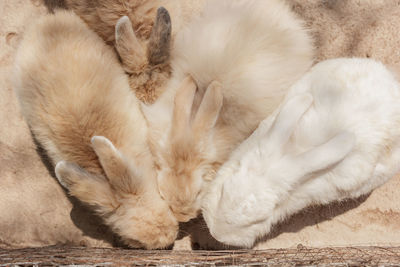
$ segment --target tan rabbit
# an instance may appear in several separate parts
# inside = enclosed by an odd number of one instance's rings
[[[121,1],[107,0],[65,0],[66,6],[77,14],[98,34],[109,44],[114,44],[120,56],[124,69],[129,75],[129,79],[130,85],[137,95],[139,99],[146,103],[152,103],[162,91],[171,74],[169,60],[171,37],[178,30],[189,21],[192,16],[198,12],[199,7],[203,5],[204,0],[187,1],[175,0],[125,0]],[[162,6],[166,7],[171,13],[174,26],[174,33],[171,27],[171,19],[168,12]],[[116,34],[113,33],[117,24],[117,29]],[[118,20],[123,16],[123,20]]]
[[[280,103],[290,86],[306,72],[312,64],[313,50],[310,38],[299,20],[294,16],[285,2],[280,0],[262,1],[235,1],[215,0],[210,2],[201,15],[176,35],[171,55],[172,77],[165,91],[154,105],[142,108],[150,126],[152,150],[156,158],[158,169],[158,183],[161,195],[168,203],[179,221],[186,221],[197,216],[200,209],[201,197],[206,181],[212,180],[220,165],[224,162],[235,147],[251,134],[261,120],[270,114]],[[192,77],[185,79],[188,75]]]
[[[147,143],[148,129],[137,99],[130,91],[128,80],[114,52],[76,15],[71,12],[58,11],[53,15],[48,15],[42,18],[27,31],[17,53],[15,70],[14,85],[21,107],[22,112],[35,138],[43,146],[51,160],[56,166],[56,174],[61,183],[68,189],[69,193],[94,208],[123,240],[127,244],[133,247],[142,247],[150,249],[166,247],[173,243],[177,235],[178,225],[168,206],[160,197],[157,187],[153,161]]]

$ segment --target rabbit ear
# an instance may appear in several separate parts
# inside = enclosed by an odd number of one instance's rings
[[[321,145],[302,154],[298,155],[293,158],[293,167],[291,163],[290,169],[294,172],[294,176],[299,177],[304,177],[309,174],[323,170],[328,168],[340,162],[351,152],[354,147],[355,143],[355,137],[353,133],[346,132],[342,132],[334,137],[326,143]]]
[[[55,170],[56,176],[59,181],[65,188],[69,190],[70,195],[74,196],[83,202],[89,205],[95,206],[97,211],[102,214],[105,214],[113,211],[119,206],[113,197],[113,193],[105,177],[89,173],[75,164],[64,161],[61,161],[56,164]]]
[[[179,139],[183,135],[190,129],[190,125],[191,113],[193,102],[197,87],[193,79],[189,75],[182,83],[175,96],[174,105],[172,127],[172,136]]]
[[[99,159],[101,165],[111,185],[120,192],[131,193],[137,193],[138,189],[140,189],[142,184],[142,177],[140,173],[135,170],[130,164],[123,156],[114,146],[107,138],[100,136],[94,136],[91,141],[92,142],[92,146]]]
[[[273,124],[271,128],[268,132],[269,136],[269,142],[272,142],[277,147],[282,147],[286,144],[293,133],[299,120],[311,105],[313,101],[312,95],[308,94],[303,94],[301,95],[295,96],[289,99],[282,107]]]
[[[223,104],[223,96],[220,83],[213,81],[208,87],[204,95],[196,115],[194,120],[193,127],[193,132],[198,136],[203,136],[207,132],[214,127],[216,123],[221,109]]]
[[[132,25],[130,19],[126,16],[122,16],[118,21],[116,25],[115,32],[116,48],[125,68],[127,72],[131,72],[140,71],[143,66],[147,64],[147,61],[145,51],[142,46],[139,42],[133,30]]]
[[[170,16],[168,12],[164,7],[160,7],[157,11],[156,19],[150,36],[147,53],[149,63],[153,65],[161,64],[166,62],[169,58],[170,53],[171,31],[171,21]]]

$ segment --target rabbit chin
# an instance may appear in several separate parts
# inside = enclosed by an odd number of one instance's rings
[[[187,203],[187,205],[182,205],[180,201],[175,206],[174,204],[170,202],[170,208],[174,215],[176,219],[180,222],[187,222],[195,218],[199,215],[200,211],[200,201],[197,199],[193,199],[193,200]]]
[[[268,214],[257,216],[251,218],[247,215],[242,214],[238,212],[231,212],[236,208],[232,207],[220,207],[221,200],[222,187],[225,179],[216,179],[209,188],[202,199],[202,214],[210,233],[216,240],[224,244],[237,247],[248,248],[253,247],[256,239],[264,233],[269,232],[267,228],[271,225],[270,220],[274,219]]]
[[[211,235],[218,241],[224,244],[237,247],[249,248],[253,247],[255,241],[257,237],[266,232],[264,228],[268,225],[263,221],[256,221],[249,223],[245,225],[237,223],[234,221],[229,222],[222,220],[217,217],[211,217],[203,212],[203,216],[209,229]],[[237,222],[243,221],[244,219],[238,218]]]
[[[180,222],[187,222],[194,218],[195,218],[199,215],[198,214],[197,212],[186,213],[180,212],[174,212],[174,215],[176,219]]]

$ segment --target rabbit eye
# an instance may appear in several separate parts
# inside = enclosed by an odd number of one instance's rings
[[[159,193],[160,196],[162,200],[166,200],[165,197],[160,189],[158,189]]]
[[[163,190],[161,188],[160,183],[162,179],[159,175],[157,178],[158,182],[158,186],[157,187],[160,197],[164,200],[166,200],[164,194],[163,195]]]
[[[154,166],[156,170],[156,171],[160,171],[161,170],[161,166],[156,162],[155,161]]]

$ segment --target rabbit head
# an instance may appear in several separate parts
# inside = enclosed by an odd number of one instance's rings
[[[58,162],[55,169],[56,175],[61,184],[69,191],[70,195],[95,208],[96,212],[105,218],[105,222],[121,237],[123,242],[132,247],[149,249],[164,248],[174,243],[178,230],[178,223],[165,202],[159,196],[155,179],[155,172],[148,170],[141,170],[135,166],[135,162],[129,161],[106,137],[92,137],[92,145],[106,176],[92,174],[81,168],[76,164],[63,161]]]
[[[148,41],[145,43],[140,42],[136,36],[131,22],[127,16],[124,16],[118,20],[115,30],[115,47],[121,59],[123,67],[129,76],[130,87],[134,90],[139,99],[146,103],[151,103],[156,99],[164,85],[170,77],[171,72],[169,62],[170,54],[171,32],[171,20],[168,12],[165,8],[161,7],[157,9],[157,15]]]
[[[256,239],[268,233],[273,223],[276,223],[290,215],[297,206],[286,207],[285,203],[292,197],[292,192],[312,178],[334,166],[344,159],[352,151],[355,142],[354,135],[348,132],[339,133],[331,139],[320,145],[301,153],[291,153],[287,146],[300,120],[312,103],[312,96],[308,94],[294,96],[284,103],[280,110],[263,121],[252,135],[247,139],[232,153],[230,158],[220,168],[214,181],[210,184],[202,202],[203,215],[212,236],[221,242],[229,245],[251,247]]]
[[[218,149],[213,141],[218,135],[214,129],[223,103],[223,98],[220,86],[218,82],[212,82],[206,90],[203,97],[198,100],[194,100],[198,97],[196,84],[191,77],[187,77],[181,84],[175,95],[171,126],[166,143],[161,147],[155,143],[157,147],[153,148],[156,159],[158,174],[157,178],[159,191],[162,198],[166,200],[178,221],[184,222],[196,217],[200,209],[200,196],[203,187],[203,183],[208,181],[214,177],[215,171],[221,164]]]

